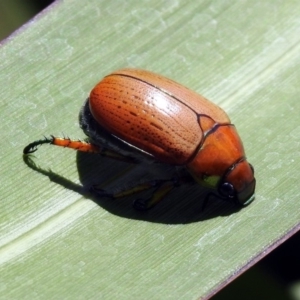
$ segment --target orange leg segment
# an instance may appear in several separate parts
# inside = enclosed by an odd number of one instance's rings
[[[49,138],[45,137],[44,139],[35,141],[26,146],[23,151],[23,154],[28,154],[32,153],[36,151],[38,146],[44,144],[50,144],[62,147],[71,148],[78,151],[100,153],[101,151],[100,147],[97,146],[83,141],[77,140],[72,140],[68,138],[60,138],[52,136]]]
[[[98,146],[94,145],[93,144],[78,140],[72,140],[68,138],[62,138],[52,137],[52,139],[51,144],[62,147],[69,148],[79,151],[84,152],[99,153],[102,151],[101,150]]]

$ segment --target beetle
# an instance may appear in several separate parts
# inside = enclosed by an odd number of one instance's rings
[[[247,162],[243,145],[235,127],[231,122],[228,116],[221,108],[195,92],[163,76],[144,70],[127,68],[116,71],[104,77],[92,90],[80,112],[80,126],[89,138],[87,142],[65,138],[52,137],[35,141],[24,148],[23,153],[27,155],[37,150],[37,146],[46,143],[75,149],[79,151],[99,153],[105,156],[130,162],[151,164],[153,162],[172,167],[176,175],[169,179],[149,181],[120,192],[110,194],[94,186],[94,190],[100,195],[115,198],[119,198],[151,188],[156,188],[150,199],[136,201],[134,206],[138,209],[148,209],[165,197],[174,187],[188,182],[192,180],[213,190],[215,195],[219,198],[233,203],[239,206],[245,206],[254,200],[256,182],[252,165]],[[175,170],[186,170],[189,172],[181,173]],[[204,201],[205,205],[209,196]]]

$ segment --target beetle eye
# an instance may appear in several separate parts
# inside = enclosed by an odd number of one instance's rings
[[[227,182],[223,183],[221,184],[223,185],[221,185],[219,190],[222,195],[228,198],[233,198],[235,194],[235,191],[233,185]]]

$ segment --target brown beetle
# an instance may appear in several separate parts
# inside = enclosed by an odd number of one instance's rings
[[[80,151],[100,153],[113,158],[131,161],[156,161],[163,164],[186,168],[192,176],[196,182],[215,190],[219,198],[244,206],[250,203],[254,198],[255,184],[254,169],[247,161],[242,143],[234,126],[225,112],[219,107],[200,95],[177,83],[160,75],[145,70],[129,69],[122,69],[105,77],[95,86],[83,108],[80,116],[81,126],[90,139],[89,143],[53,137],[33,142],[23,149],[24,155],[36,151],[38,145],[46,143],[72,148]],[[178,175],[169,180],[158,180],[144,183],[125,191],[115,194],[109,194],[98,190],[100,194],[117,198],[153,187],[157,188],[150,200],[136,202],[136,207],[140,209],[147,209],[159,201],[175,186],[188,181],[187,177]]]

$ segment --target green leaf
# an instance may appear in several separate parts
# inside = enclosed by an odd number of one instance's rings
[[[129,1],[59,1],[4,42],[0,50],[1,71],[0,75],[2,127],[0,209],[0,291],[4,299],[196,299],[209,297],[299,229],[299,205],[300,129],[299,120],[300,68],[299,1],[182,1]],[[84,135],[77,122],[78,113],[91,88],[105,75],[116,69],[129,66],[151,70],[176,80],[209,98],[227,111],[242,137],[248,158],[255,168],[257,183],[256,200],[244,210],[234,211],[230,205],[216,201],[210,204],[204,214],[199,212],[203,199],[202,187],[181,188],[152,210],[144,213],[134,211],[131,206],[132,199],[113,201],[93,197],[87,189],[91,184],[102,183],[104,188],[118,187],[142,177],[149,171],[93,155],[81,155],[71,151],[44,145],[28,160],[22,158],[22,149],[29,143],[46,135],[63,135],[83,139]]]

